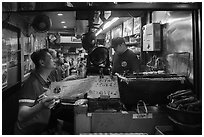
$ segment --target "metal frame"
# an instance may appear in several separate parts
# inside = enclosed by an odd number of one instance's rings
[[[150,10],[148,11],[154,10],[156,9],[157,11],[164,10],[195,10],[201,8],[201,2],[197,2],[193,3],[191,2],[187,3],[177,2],[179,3],[171,2],[173,3],[169,2],[131,2],[133,3],[129,2],[131,3],[121,4],[112,5],[102,6],[93,6],[75,7],[62,7],[54,9],[38,10],[37,9],[33,10],[29,10],[13,11],[3,11],[3,13],[8,12],[41,12],[46,11],[44,12],[61,11],[76,11],[85,10],[87,11],[94,10],[92,11],[97,10]]]

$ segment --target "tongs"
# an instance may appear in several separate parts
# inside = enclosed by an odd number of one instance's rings
[[[127,84],[129,84],[129,82],[128,78],[125,77],[117,73],[114,74],[119,77],[121,82],[123,81],[124,82]]]

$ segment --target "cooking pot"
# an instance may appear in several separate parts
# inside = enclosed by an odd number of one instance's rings
[[[92,64],[93,62],[93,65],[98,66],[102,64],[107,60],[109,52],[107,48],[105,47],[95,47],[89,54],[90,60]]]

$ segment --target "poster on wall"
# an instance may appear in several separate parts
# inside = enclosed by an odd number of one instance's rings
[[[112,38],[121,37],[122,37],[122,24],[116,27],[112,30]]]
[[[123,27],[124,25],[123,30],[123,37],[132,35],[133,33],[133,18],[132,18],[128,20],[123,23]]]
[[[133,34],[137,34],[140,33],[141,29],[141,18],[139,17],[135,18],[134,18],[133,24],[134,24],[133,30]]]
[[[5,64],[2,64],[2,88],[5,88],[7,86],[8,78],[8,74],[7,63],[3,63]]]
[[[30,45],[31,47],[30,46],[31,54],[34,50],[34,37],[32,33],[29,38],[30,38]]]
[[[105,41],[105,47],[110,47],[111,36],[111,32],[109,30],[106,34]]]

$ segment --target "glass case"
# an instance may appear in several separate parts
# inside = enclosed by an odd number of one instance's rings
[[[20,31],[21,30],[16,27],[7,23],[3,23],[2,36],[2,87],[3,89],[8,88],[20,82],[20,77],[21,57],[21,52],[19,44]]]

